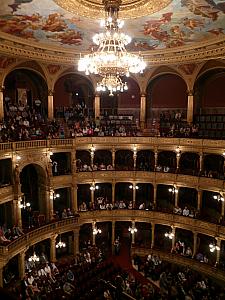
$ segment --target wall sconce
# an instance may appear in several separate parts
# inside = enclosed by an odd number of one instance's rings
[[[93,235],[101,234],[102,230],[97,228],[96,223],[97,222],[93,222],[93,228],[92,226],[93,231]]]
[[[21,197],[20,197],[19,204],[19,208],[24,209],[25,209],[31,206],[30,202],[28,202],[26,203],[24,198],[23,201]]]
[[[92,145],[90,149],[92,155],[93,155],[96,149],[95,148],[93,144]]]
[[[21,160],[21,156],[17,155],[16,154],[16,159],[17,161]]]
[[[172,240],[174,236],[174,233],[170,232],[168,233],[167,231],[165,234],[165,237],[171,239]]]
[[[214,253],[212,252],[216,251],[220,251],[220,247],[215,244],[211,243],[209,245],[210,252]]]
[[[90,190],[93,191],[100,189],[99,188],[99,186],[94,184],[96,183],[94,182],[93,182],[90,187]]]
[[[218,201],[224,202],[224,198],[219,194],[220,195],[213,195],[213,199],[217,200]]]
[[[56,245],[57,250],[59,248],[65,248],[66,247],[66,243],[61,241],[61,235],[59,241]]]
[[[55,191],[51,191],[50,194],[50,199],[52,200],[56,200],[54,199],[60,198],[60,194],[58,193],[53,192]]]
[[[178,189],[177,189],[174,187],[170,188],[169,187],[168,191],[174,194],[174,193],[178,193]]]
[[[138,190],[139,188],[138,184],[137,186],[136,184],[135,186],[131,184],[130,186],[129,184],[129,189],[131,189],[136,190],[134,189]]]
[[[133,223],[132,227],[129,227],[128,230],[132,235],[136,233],[138,231],[134,224]]]
[[[36,254],[37,253],[33,252],[33,255],[29,257],[28,261],[31,262],[32,261],[36,263],[37,261],[38,263],[40,259],[39,258]]]
[[[225,151],[221,154],[224,156],[225,156]]]

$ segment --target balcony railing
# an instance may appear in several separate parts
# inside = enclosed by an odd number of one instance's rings
[[[71,148],[84,145],[85,144],[98,144],[119,145],[136,144],[151,145],[151,147],[156,147],[160,146],[163,148],[178,146],[185,149],[191,148],[191,149],[195,148],[204,152],[204,150],[209,151],[210,148],[214,149],[221,149],[222,153],[225,148],[225,140],[216,140],[181,138],[174,138],[152,137],[76,137],[78,138],[64,139],[38,140],[22,141],[16,142],[0,143],[0,151],[15,151],[36,148],[62,147],[71,147]]]
[[[131,255],[137,254],[137,255],[145,257],[147,255],[152,253],[159,256],[161,260],[164,260],[173,264],[175,264],[182,265],[197,271],[197,272],[207,274],[205,275],[218,279],[216,280],[220,280],[223,282],[225,278],[225,271],[219,270],[219,269],[207,264],[199,262],[195,259],[187,258],[183,256],[169,253],[153,249],[141,248],[137,247],[133,247],[131,250]]]
[[[74,229],[74,225],[78,225],[78,216],[69,218],[53,223],[48,224],[33,230],[23,235],[9,244],[5,246],[0,246],[0,254],[5,257],[6,260],[8,260],[19,253],[23,249],[36,243],[44,239],[50,238],[50,236],[54,234],[66,232]]]
[[[148,223],[152,222],[155,224],[160,224],[170,226],[174,225],[175,227],[189,230],[211,236],[216,236],[221,239],[225,240],[225,227],[218,225],[187,217],[153,211],[129,210],[123,209],[125,210],[115,210],[109,211],[105,210],[95,211],[79,212],[80,216],[73,217],[69,218],[42,226],[27,233],[5,246],[0,246],[0,255],[7,261],[25,249],[43,240],[51,237],[51,235],[63,233],[71,231],[83,224],[90,223],[94,221],[98,222],[119,221],[129,221],[144,222]]]

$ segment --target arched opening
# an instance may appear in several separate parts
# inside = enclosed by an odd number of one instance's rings
[[[137,152],[136,169],[142,171],[154,171],[154,152],[150,150],[142,150]]]
[[[201,214],[201,218],[209,222],[220,224],[221,214],[221,208],[222,204],[220,198],[220,197],[215,198],[214,196],[220,196],[220,195],[211,191],[205,191],[204,189],[202,196],[202,203]]]
[[[12,184],[12,160],[10,159],[1,159],[0,162],[0,187],[3,187]]]
[[[22,209],[22,221],[25,227],[39,225],[32,222],[35,221],[35,216],[43,215],[41,216],[46,217],[47,207],[47,201],[46,196],[47,198],[46,187],[46,174],[42,167],[36,164],[29,164],[29,165],[24,166],[20,174],[21,190],[22,191],[25,203],[30,203],[30,207]]]
[[[117,170],[121,170],[126,171],[133,170],[134,167],[133,152],[129,150],[117,150],[115,156],[115,169]]]
[[[111,151],[107,150],[96,150],[94,156],[94,170],[107,170],[108,165],[109,166],[112,166],[112,155]]]
[[[175,172],[176,168],[176,156],[175,152],[171,151],[161,151],[158,155],[157,167],[157,171],[168,172],[172,173]]]
[[[140,222],[136,222],[135,225],[136,229],[137,227],[137,231],[135,234],[135,245],[139,247],[151,248],[149,247],[151,246],[152,230],[151,223]]]
[[[187,101],[187,87],[185,81],[179,76],[175,74],[164,74],[157,77],[150,81],[147,87],[147,95],[146,112],[147,124],[148,128],[156,127],[160,126],[165,132],[169,130],[173,123],[178,123],[181,125],[182,121],[186,119]]]
[[[85,116],[93,116],[94,89],[92,84],[87,78],[77,74],[66,74],[58,79],[55,84],[54,107],[55,117],[65,118],[71,122],[76,121],[83,120]]]
[[[182,153],[180,158],[179,165],[179,172],[182,174],[193,175],[193,176],[198,174],[199,172],[199,156],[197,153],[187,152],[186,153]]]
[[[42,116],[47,117],[48,99],[48,89],[47,84],[41,75],[31,70],[21,68],[14,70],[7,75],[4,82],[5,89],[4,94],[4,104],[6,120],[14,117],[17,115],[30,119],[34,119],[35,115],[41,114]]]
[[[207,138],[225,138],[225,129],[224,125],[225,117],[225,107],[224,102],[225,92],[224,88],[225,72],[225,68],[218,68],[209,70],[200,76],[197,80],[194,87],[195,107],[195,121],[199,126],[199,136]]]
[[[192,231],[180,228],[176,228],[175,235],[175,244],[173,250],[172,248],[172,253],[177,254],[178,254],[192,258],[193,248],[193,235]]]
[[[85,211],[89,209],[91,200],[91,194],[90,185],[88,184],[78,184],[77,197],[79,211]]]
[[[133,189],[130,189],[131,184],[127,182],[122,182],[120,183],[116,183],[115,188],[115,208],[124,209],[122,208],[127,208],[129,205],[133,200]]]
[[[153,208],[153,197],[154,189],[152,184],[148,183],[139,183],[135,186],[139,188],[134,191],[135,193],[136,191],[136,198],[135,207],[133,208],[139,209],[152,210]]]
[[[77,171],[88,171],[92,170],[91,167],[91,156],[89,151],[85,150],[77,150],[76,153],[76,163]]]
[[[220,155],[216,154],[209,154],[204,156],[204,162],[203,166],[204,168],[203,175],[207,177],[210,177],[215,178],[224,179],[224,157]]]

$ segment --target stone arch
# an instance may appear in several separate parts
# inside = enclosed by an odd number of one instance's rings
[[[47,85],[47,79],[44,71],[41,65],[35,61],[28,61],[24,60],[24,61],[17,62],[11,65],[10,66],[6,71],[4,74],[3,79],[2,79],[4,84],[5,80],[5,78],[13,71],[17,69],[27,69],[31,71],[35,72],[42,77],[46,82]]]
[[[195,113],[199,114],[224,114],[225,112],[224,98],[225,94],[224,90],[225,68],[225,62],[221,60],[217,61],[209,61],[203,65],[196,78],[194,86],[194,93],[196,101],[195,102]],[[213,101],[210,100],[213,96]],[[221,129],[219,128],[215,127],[215,129]],[[216,127],[216,124],[212,125]],[[211,120],[214,122],[216,120]],[[211,129],[210,127],[206,129]]]
[[[57,80],[54,85],[55,94],[54,99],[54,107],[67,106],[67,107],[76,105],[76,104],[84,102],[88,110],[93,110],[93,102],[95,94],[93,84],[89,78],[78,73],[74,72],[65,72],[59,76]],[[62,104],[61,99],[64,99]]]
[[[38,64],[28,63],[22,63],[17,65],[12,68],[9,72],[5,73],[4,82],[5,89],[4,92],[5,99],[10,98],[12,102],[16,102],[20,100],[20,99],[24,97],[25,104],[28,104],[30,108],[34,108],[39,110],[43,114],[47,113],[48,101],[48,88],[46,78],[41,68]],[[40,104],[36,104],[35,100],[41,100]],[[19,88],[21,92],[23,90],[25,91],[19,94]]]
[[[147,100],[146,105],[146,114],[147,124],[154,119],[158,120],[162,111],[162,110],[167,111],[171,114],[179,110],[185,117],[187,109],[187,99],[188,101],[187,92],[187,84],[183,76],[180,75],[177,71],[167,67],[162,67],[155,70],[152,74],[151,78],[149,79],[146,91],[146,96]]]
[[[46,214],[48,208],[47,205],[47,178],[45,170],[41,165],[34,162],[29,162],[24,164],[23,164],[20,170],[20,176],[21,190],[24,195],[25,199],[26,202],[30,202],[32,211],[37,211],[41,214]],[[26,222],[26,217],[25,213],[22,220]]]

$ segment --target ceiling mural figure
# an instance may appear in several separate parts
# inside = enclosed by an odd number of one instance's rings
[[[154,10],[152,14],[125,20],[124,32],[130,35],[133,39],[131,43],[127,48],[130,51],[140,51],[165,49],[177,47],[197,45],[201,42],[220,39],[225,37],[225,1],[213,0],[177,0],[171,1],[161,0],[158,11]],[[76,14],[65,9],[56,4],[61,1],[45,0],[4,0],[0,8],[0,37],[1,32],[36,42],[40,45],[63,46],[73,50],[82,51],[91,49],[93,44],[92,37],[95,33],[102,31],[99,24],[100,19],[89,18],[82,15],[78,10]],[[143,7],[150,5],[152,1],[138,0]],[[101,5],[101,0],[92,0],[87,3],[93,3]],[[65,3],[79,3],[80,0],[69,0]],[[84,0],[81,2],[88,2]]]

